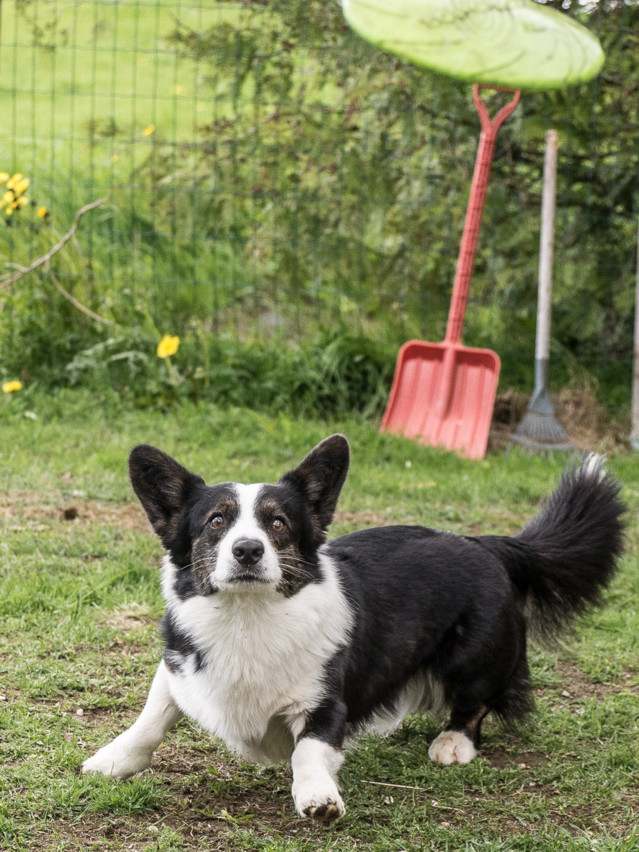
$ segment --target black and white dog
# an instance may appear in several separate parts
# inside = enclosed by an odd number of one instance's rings
[[[84,763],[83,769],[123,778],[145,769],[167,732],[185,713],[251,761],[292,760],[292,794],[297,811],[327,824],[345,812],[336,781],[345,739],[363,729],[390,732],[410,713],[448,708],[450,722],[429,747],[429,757],[439,764],[468,763],[478,752],[482,719],[491,711],[506,719],[518,719],[532,707],[526,649],[528,627],[550,636],[595,602],[614,572],[622,548],[624,508],[617,485],[594,456],[563,477],[539,516],[516,537],[467,537],[416,526],[391,526],[360,531],[324,542],[349,465],[349,446],[345,437],[333,434],[276,484],[221,484],[210,486],[159,450],[143,444],[131,451],[130,470],[132,485],[164,547],[163,590],[167,606],[162,625],[166,647],[144,708],[134,725]]]

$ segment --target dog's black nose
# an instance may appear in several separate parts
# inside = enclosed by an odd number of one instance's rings
[[[262,557],[264,553],[264,547],[261,541],[254,539],[242,539],[235,542],[232,548],[233,555],[239,564],[245,567],[250,567],[256,564]]]

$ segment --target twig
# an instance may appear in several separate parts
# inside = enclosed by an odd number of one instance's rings
[[[378,786],[400,789],[405,789],[417,791],[422,792],[427,792],[422,788],[413,786],[373,781],[365,780],[361,783]]]
[[[391,788],[410,790],[420,792],[427,792],[424,788],[414,786],[372,781],[364,779],[362,783],[372,785]],[[463,813],[463,810],[455,807],[441,805],[436,801],[432,801],[432,806],[438,810],[447,811],[453,811]]]
[[[0,281],[0,289],[5,289],[13,285],[23,277],[44,265],[49,263],[54,256],[60,251],[73,236],[77,229],[81,219],[85,214],[103,204],[107,198],[102,198],[84,206],[77,211],[75,215],[73,224],[67,233],[46,254],[34,261],[27,267],[19,267],[17,272]]]
[[[79,310],[92,319],[107,325],[114,325],[113,320],[107,319],[99,315],[88,308],[81,303],[74,297],[63,287],[54,274],[49,265],[46,272],[49,274],[54,285],[64,298],[65,298]]]

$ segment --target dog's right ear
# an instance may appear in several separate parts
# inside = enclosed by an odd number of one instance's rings
[[[179,523],[183,508],[190,502],[194,492],[205,485],[202,478],[190,472],[165,453],[149,445],[138,445],[131,452],[129,458],[129,473],[132,486],[144,509],[155,531],[168,550],[178,531]]]

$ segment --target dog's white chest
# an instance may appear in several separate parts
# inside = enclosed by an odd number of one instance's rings
[[[172,607],[173,615],[200,653],[187,656],[169,677],[172,696],[180,708],[204,728],[253,761],[273,761],[290,757],[295,737],[302,733],[306,713],[317,706],[323,693],[323,678],[326,664],[346,639],[350,622],[350,612],[334,577],[330,576],[324,582],[307,586],[290,599],[276,594],[265,596],[248,592],[237,596],[221,595],[191,598]]]

